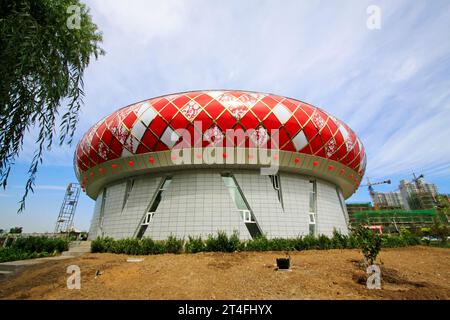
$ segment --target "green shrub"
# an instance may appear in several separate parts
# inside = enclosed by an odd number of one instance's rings
[[[183,248],[183,240],[179,239],[172,235],[171,234],[167,240],[166,240],[165,244],[166,252],[170,253],[174,253],[176,254],[181,253],[181,252]]]
[[[113,253],[113,249],[114,243],[117,241],[112,238],[108,237],[102,238],[101,237],[96,239],[91,242],[91,252],[95,253],[97,252],[99,253],[103,253],[108,252]]]
[[[401,237],[397,235],[384,235],[381,237],[382,243],[382,247],[387,248],[391,248],[404,247],[408,245],[404,238]]]
[[[269,241],[265,236],[261,236],[250,240],[245,243],[245,250],[248,251],[268,251],[269,249]]]
[[[15,240],[10,247],[16,250],[26,252],[38,252],[36,253],[45,252],[53,253],[56,252],[62,252],[68,250],[68,240],[61,238],[51,238],[43,236],[37,237],[20,237]]]
[[[325,250],[333,248],[331,246],[331,240],[326,236],[322,234],[317,238],[317,248],[321,250]]]
[[[19,237],[13,242],[8,242],[6,247],[0,249],[0,262],[4,262],[11,261],[29,259],[44,257],[50,256],[60,252],[68,250],[68,240],[61,238],[51,238],[43,236],[38,237]]]
[[[404,240],[407,245],[418,245],[422,242],[420,242],[420,238],[415,235],[408,230],[409,229],[402,228],[400,231],[400,237]]]
[[[346,248],[348,248],[353,249],[358,248],[358,239],[356,235],[352,232],[351,232],[348,237],[347,240],[347,244]]]
[[[216,237],[209,235],[205,243],[206,251],[213,252],[234,252],[240,248],[240,242],[238,234],[235,232],[228,238],[227,234],[223,231],[219,231]]]
[[[230,237],[228,243],[228,251],[226,252],[232,252],[239,251],[241,247],[241,242],[239,238],[239,235],[237,231],[234,231],[232,235]]]
[[[0,251],[0,263],[5,262],[21,260],[39,258],[50,256],[50,254],[46,252],[26,252],[24,251],[11,248],[1,248]]]
[[[194,253],[203,252],[205,249],[205,245],[201,237],[195,237],[189,236],[185,246],[185,251],[189,253]]]
[[[314,249],[318,249],[318,243],[317,238],[312,235],[308,235],[304,237],[302,242],[303,242],[304,249],[307,250]]]
[[[361,225],[357,225],[353,230],[353,232],[357,238],[359,248],[360,248],[363,254],[365,261],[367,265],[372,265],[376,259],[381,249],[382,242],[382,238],[379,234],[368,228]]]
[[[294,250],[294,248],[293,241],[292,243],[289,239],[281,238],[275,238],[268,241],[268,249],[271,251],[289,251]]]
[[[299,237],[291,239],[292,245],[294,250],[301,251],[301,250],[305,250],[304,243],[303,244],[303,239],[300,235]]]
[[[122,253],[133,255],[137,255],[141,254],[141,245],[139,239],[124,239],[123,242],[124,247],[124,251]]]
[[[436,237],[440,239],[440,241],[444,244],[446,244],[447,240],[447,238],[450,234],[450,227],[447,225],[435,219],[434,223],[431,228],[431,234]]]
[[[141,245],[141,254],[145,255],[154,254],[155,250],[155,242],[150,238],[143,238],[140,243]]]
[[[348,243],[349,237],[340,233],[340,232],[335,229],[333,229],[333,235],[331,239],[331,244],[332,248],[339,249],[344,249],[348,247]]]
[[[162,254],[167,253],[166,248],[165,241],[155,241],[154,243],[153,254]]]
[[[378,242],[383,247],[400,247],[411,245],[419,244],[421,240],[407,230],[402,230],[400,236],[390,235],[385,235],[381,236],[366,228],[359,230],[352,228],[352,232],[348,236],[342,234],[334,229],[332,238],[322,235],[317,238],[311,235],[303,237],[291,238],[280,238],[268,239],[264,236],[245,241],[240,241],[236,231],[229,238],[224,231],[219,231],[216,236],[211,235],[204,241],[199,237],[193,237],[189,236],[185,246],[185,251],[191,253],[206,251],[213,252],[258,251],[283,251],[319,249],[323,250],[335,248],[341,249],[348,248],[361,248],[369,258],[374,255],[376,259]],[[149,238],[143,238],[142,240],[132,239],[127,239],[115,240],[111,238],[98,238],[92,242],[92,252],[102,252],[121,253],[133,255],[143,254],[142,255],[169,253],[180,253],[183,249],[183,240],[177,238],[171,235],[166,241],[155,241]],[[35,239],[32,248],[41,248],[40,242]],[[377,239],[370,239],[369,234]]]

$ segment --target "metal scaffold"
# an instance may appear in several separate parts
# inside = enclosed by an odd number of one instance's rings
[[[72,229],[73,225],[73,220],[80,192],[80,185],[75,183],[70,183],[67,188],[63,202],[57,220],[55,228],[55,233],[64,233],[68,232]]]

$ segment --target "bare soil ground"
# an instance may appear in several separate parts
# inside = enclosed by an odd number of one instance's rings
[[[382,267],[382,290],[367,290],[365,283],[366,275],[360,264],[362,256],[358,250],[348,250],[308,251],[291,253],[292,272],[276,272],[275,259],[285,255],[281,252],[205,253],[176,255],[170,254],[137,257],[124,255],[104,254],[87,254],[82,257],[58,261],[51,261],[26,268],[13,275],[0,278],[0,299],[240,299],[446,299],[450,299],[450,249],[418,246],[414,247],[394,249],[383,249],[378,259]],[[81,290],[69,290],[66,286],[67,276],[66,271],[67,265],[78,265],[81,270]],[[143,262],[127,262],[127,258],[144,258]]]

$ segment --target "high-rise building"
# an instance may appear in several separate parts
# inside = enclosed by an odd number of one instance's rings
[[[400,192],[375,192],[374,195],[374,199],[375,205],[376,205],[381,208],[401,208],[404,206],[402,198]]]
[[[438,190],[436,185],[431,183],[427,183],[423,178],[419,178],[415,184],[415,182],[411,182],[405,179],[400,181],[399,189],[403,203],[405,209],[410,210],[415,209],[412,202],[417,201],[417,205],[423,207],[430,207],[434,201],[433,199],[438,195]]]

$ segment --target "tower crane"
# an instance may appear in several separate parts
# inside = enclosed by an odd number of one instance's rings
[[[367,180],[367,184],[361,186],[367,186],[368,188],[369,193],[373,202],[375,210],[378,210],[378,205],[375,200],[375,192],[373,186],[376,185],[387,184],[391,184],[391,180],[390,179],[382,181],[376,182],[371,182],[368,177]]]

